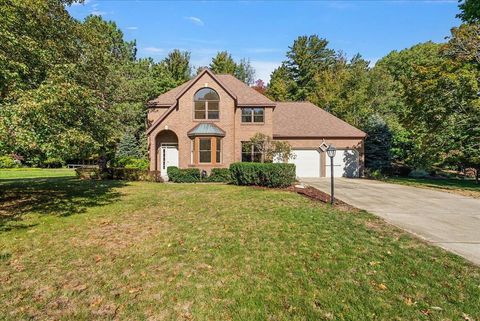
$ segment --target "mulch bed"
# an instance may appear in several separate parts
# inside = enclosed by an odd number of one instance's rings
[[[330,204],[331,199],[330,195],[315,188],[310,186],[306,186],[302,188],[294,186],[290,186],[287,190],[298,193],[315,201],[319,201],[321,202]],[[353,211],[358,211],[360,210],[338,199],[334,199],[334,207],[342,210]]]

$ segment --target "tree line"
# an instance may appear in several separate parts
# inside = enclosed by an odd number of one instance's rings
[[[147,101],[183,83],[192,77],[193,67],[190,62],[190,53],[174,49],[162,61],[156,62],[150,58],[138,58],[136,41],[126,41],[122,32],[113,21],[106,21],[100,16],[90,15],[81,22],[71,17],[66,7],[76,1],[69,0],[0,0],[0,106],[0,156],[6,155],[31,166],[46,166],[89,159],[98,159],[101,164],[123,157],[146,158],[147,150],[145,133],[146,125]],[[217,73],[230,73],[247,83],[253,83],[254,71],[247,59],[235,62],[228,52],[220,52],[213,58],[209,67]]]
[[[393,164],[428,170],[435,166],[459,169],[472,168],[476,170],[477,181],[480,170],[480,101],[479,97],[480,65],[480,7],[476,1],[465,1],[460,4],[462,24],[451,29],[451,33],[444,43],[425,42],[400,51],[393,51],[381,59],[373,66],[359,54],[347,59],[343,53],[329,48],[327,40],[315,35],[298,37],[289,48],[284,62],[272,74],[266,94],[274,100],[308,100],[368,133],[365,145],[366,153],[366,168],[391,173]]]
[[[192,66],[189,52],[174,49],[161,61],[137,57],[136,41],[127,41],[116,23],[91,14],[81,22],[70,16],[66,8],[73,0],[0,0],[0,150],[0,155],[8,155],[30,166],[42,166],[86,159],[98,159],[101,165],[126,157],[146,159],[146,102],[186,81],[206,67],[217,73],[229,73],[251,86],[254,82],[255,72],[248,59],[234,60],[229,52],[221,51],[205,66]],[[268,86],[259,81],[252,87],[277,101],[308,100],[355,126],[367,132],[366,151],[366,166],[373,170],[389,171],[392,163],[411,167],[428,169],[434,166],[480,169],[480,107],[479,103],[480,55],[480,9],[476,1],[467,0],[461,3],[459,16],[464,23],[453,29],[444,43],[425,42],[400,51],[393,51],[373,65],[358,54],[349,59],[344,54],[329,47],[327,40],[315,35],[298,37],[288,49],[285,60],[272,74]]]

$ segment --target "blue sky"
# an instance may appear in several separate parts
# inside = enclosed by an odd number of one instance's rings
[[[79,20],[90,14],[102,15],[106,20],[114,20],[124,33],[127,40],[137,39],[138,57],[151,57],[159,61],[171,50],[175,48],[191,51],[192,63],[195,67],[207,65],[217,51],[228,50],[235,59],[249,58],[256,71],[256,77],[268,82],[270,73],[284,60],[286,52],[297,36],[316,34],[329,40],[331,49],[342,50],[349,58],[357,52],[373,63],[391,51],[404,49],[418,43],[430,40],[441,43],[448,34],[451,27],[459,25],[460,21],[454,17],[458,13],[457,0],[401,1],[298,1],[294,2],[282,1],[244,1],[236,2],[224,1],[217,2],[201,1],[197,2],[179,1],[174,2],[158,1],[114,1],[88,0],[83,4],[77,4],[70,7],[69,12]]]

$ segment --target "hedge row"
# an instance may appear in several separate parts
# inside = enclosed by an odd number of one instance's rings
[[[170,182],[171,181],[177,183],[192,183],[199,182],[201,179],[201,174],[199,169],[197,168],[179,169],[178,167],[174,166],[170,166],[168,167],[167,168],[167,174]]]
[[[177,183],[184,183],[207,182],[219,182],[228,183],[232,181],[229,168],[213,168],[211,171],[210,176],[202,177],[201,170],[197,168],[182,169],[172,166],[167,168],[167,174],[170,181]]]
[[[295,174],[295,164],[275,163],[254,163],[242,162],[240,163],[234,163],[230,165],[231,176],[234,184],[241,185],[251,185],[271,187],[287,187],[291,185],[295,182],[296,175]]]
[[[109,168],[103,171],[97,168],[76,168],[76,176],[82,179],[113,179],[118,180],[137,181],[141,181],[164,182],[159,171],[152,171],[136,169],[120,168]]]

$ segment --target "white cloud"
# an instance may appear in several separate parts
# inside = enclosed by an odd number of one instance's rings
[[[83,3],[77,2],[72,3],[71,6],[74,6],[85,5],[91,2],[90,0],[84,0],[84,1]]]
[[[160,54],[165,52],[165,49],[156,47],[144,47],[146,48],[142,48],[142,50],[151,54]]]
[[[250,62],[255,71],[255,79],[262,79],[267,84],[270,80],[270,76],[271,74],[274,70],[275,69],[281,65],[281,62],[273,61],[265,61],[253,60]]]
[[[134,26],[129,26],[131,27],[126,27],[127,30],[138,30],[138,27]]]
[[[101,15],[106,15],[107,13],[108,12],[98,10],[94,10],[90,12],[90,14],[94,15],[103,16]]]
[[[183,17],[188,20],[189,20],[193,23],[200,26],[204,26],[204,23],[200,18],[192,16],[188,16],[190,17]]]

